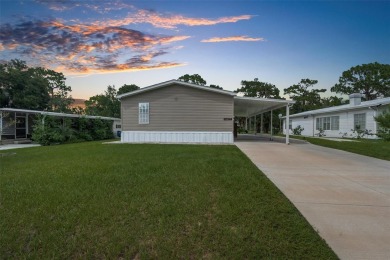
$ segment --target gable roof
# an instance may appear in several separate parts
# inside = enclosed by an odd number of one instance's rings
[[[181,85],[181,86],[193,88],[212,92],[222,94],[233,96],[236,96],[236,93],[229,91],[199,85],[185,82],[177,80],[171,80],[164,82],[153,85],[134,91],[122,94],[117,96],[118,100],[123,98],[140,94],[146,92],[165,87],[173,85]]]
[[[388,98],[383,98],[362,102],[358,105],[347,104],[345,105],[336,106],[320,109],[307,111],[300,113],[290,115],[290,118],[298,117],[303,116],[321,114],[339,112],[359,109],[373,107],[378,107],[384,105],[389,105],[390,103],[390,97],[386,97]]]

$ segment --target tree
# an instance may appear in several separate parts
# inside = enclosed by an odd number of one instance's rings
[[[118,95],[126,93],[140,89],[137,85],[131,84],[129,85],[125,84],[117,91],[114,86],[108,86],[106,91],[102,94],[96,95],[91,97],[86,101],[84,102],[86,106],[85,111],[87,115],[103,116],[120,118],[120,102],[117,98],[117,94]]]
[[[0,71],[1,107],[7,107],[27,109],[45,110],[48,109],[48,103],[50,99],[45,82],[43,78],[34,74],[34,70],[28,67],[24,61],[18,60],[11,60],[0,65]]]
[[[116,98],[117,94],[117,91],[114,86],[109,85],[104,93],[105,94],[96,95],[89,98],[89,100],[85,101],[86,108],[85,109],[87,115],[103,116],[108,117],[113,117],[120,118],[120,101]]]
[[[65,78],[63,74],[50,70],[39,67],[28,67],[24,61],[18,60],[11,60],[11,61],[0,64],[0,107],[7,107],[38,110],[49,110],[63,112],[70,111],[69,107],[73,100],[69,95],[71,88],[65,85]]]
[[[186,82],[203,86],[206,86],[206,81],[198,74],[188,75],[190,74],[186,74],[178,78],[178,80]],[[211,88],[220,89],[222,90],[223,88],[218,85],[211,84],[209,87]]]
[[[325,97],[321,99],[322,107],[324,108],[328,107],[337,106],[341,105],[346,104],[346,100],[345,102],[342,97],[332,96],[328,97]]]
[[[182,81],[199,85],[204,86],[206,85],[206,81],[198,74],[188,75],[190,74],[186,74],[178,78],[178,80]]]
[[[293,85],[288,88],[284,89],[284,95],[288,94],[290,98],[297,102],[293,105],[291,113],[297,113],[315,109],[321,108],[321,98],[320,93],[326,92],[326,89],[308,89],[313,87],[319,81],[308,79],[303,79],[297,84]]]
[[[70,86],[66,86],[65,81],[66,80],[65,76],[61,73],[39,67],[34,69],[33,68],[33,73],[38,77],[40,77],[44,79],[47,86],[50,97],[49,106],[52,111],[61,112],[70,112],[71,110],[70,106],[73,102],[72,98],[68,93],[72,91]]]
[[[124,84],[123,86],[118,89],[117,94],[118,95],[119,95],[130,92],[140,89],[140,87],[138,87],[138,86],[134,84],[129,84],[131,85]]]
[[[220,89],[224,89],[218,85],[211,84],[209,87],[211,88]]]
[[[339,79],[339,83],[335,84],[331,89],[332,93],[333,92],[344,94],[361,93],[363,94],[366,100],[371,100],[375,99],[379,97],[390,97],[390,64],[381,64],[376,62],[374,63],[365,64],[352,67],[348,70],[343,72],[342,75]]]
[[[237,89],[236,92],[239,92],[244,93],[244,96],[249,97],[272,98],[276,98],[278,99],[282,98],[279,95],[280,91],[275,85],[268,83],[258,81],[258,78],[256,78],[252,81],[250,81],[242,80],[241,83],[242,87]]]
[[[241,80],[241,86],[243,87],[237,89],[235,92],[239,93],[243,93],[245,97],[271,98],[281,99],[279,94],[280,90],[274,85],[270,83],[260,82],[257,77],[253,81]],[[263,127],[266,132],[270,129],[271,113],[263,113]],[[273,128],[278,127],[279,123],[278,114],[282,111],[278,109],[273,111]],[[261,116],[258,116],[256,119],[257,124],[256,129],[261,129]]]

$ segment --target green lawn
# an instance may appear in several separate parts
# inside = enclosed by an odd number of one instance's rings
[[[296,209],[266,177],[234,146],[156,145],[102,144],[98,142],[83,143],[2,151],[6,156],[0,156],[0,258],[54,258],[71,259],[76,258],[143,259],[148,258],[170,259],[175,258],[190,259],[243,259],[247,258],[300,259],[338,259],[335,255]]]
[[[297,136],[292,136],[292,138],[304,139],[313,144],[331,148],[342,150],[363,155],[385,160],[390,160],[390,143],[382,140],[355,139],[351,141],[337,141],[331,140],[324,138],[316,138]]]

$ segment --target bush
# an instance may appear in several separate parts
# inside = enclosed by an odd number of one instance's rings
[[[244,134],[248,133],[248,130],[245,129],[241,127],[239,128],[238,129],[238,133],[240,134]]]
[[[356,129],[351,129],[352,133],[351,135],[353,139],[354,138],[360,139],[365,137],[366,136],[373,135],[371,130],[365,129],[360,129],[360,126],[356,126]]]
[[[302,126],[298,125],[296,128],[292,129],[293,133],[293,135],[301,135],[301,134],[304,129]]]
[[[314,134],[319,137],[323,137],[326,136],[325,132],[321,127],[318,131],[318,133]]]
[[[63,143],[68,137],[63,133],[68,132],[65,125],[62,121],[62,119],[45,116],[38,116],[34,126],[34,130],[32,135],[32,139],[42,145],[46,145],[58,143]]]
[[[70,142],[84,141],[101,140],[108,139],[113,137],[112,128],[112,122],[99,119],[89,119],[84,117],[71,119],[47,116],[38,116],[35,122],[32,137],[34,141],[42,145],[60,144]]]
[[[390,111],[385,111],[385,112],[376,117],[375,116],[375,120],[378,124],[380,128],[377,132],[377,134],[376,135],[386,141],[390,141]]]

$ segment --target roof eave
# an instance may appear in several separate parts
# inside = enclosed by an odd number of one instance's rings
[[[303,116],[314,115],[320,114],[335,113],[350,110],[354,110],[358,109],[374,107],[380,105],[390,105],[390,99],[383,100],[379,99],[378,98],[378,102],[366,104],[362,103],[361,105],[351,106],[350,104],[332,107],[329,107],[335,109],[327,110],[328,108],[321,109],[315,110],[307,111],[296,114],[290,115],[289,117],[291,118]],[[380,101],[385,101],[383,102],[379,102]],[[284,117],[281,118],[285,118],[285,115]]]
[[[171,85],[176,84],[177,84],[190,87],[207,91],[222,94],[233,96],[234,96],[238,95],[235,93],[230,91],[217,89],[209,87],[185,82],[177,80],[171,80],[164,82],[153,85],[134,91],[122,94],[117,96],[118,99],[121,99],[127,97],[136,95],[153,90]]]
[[[71,114],[56,112],[43,111],[35,110],[22,109],[12,108],[0,108],[0,111],[11,112],[27,113],[36,114],[46,115],[53,116],[64,117],[81,118],[83,117],[88,118],[95,119],[114,120],[122,120],[119,118],[108,117],[100,116],[83,115],[75,114]]]

